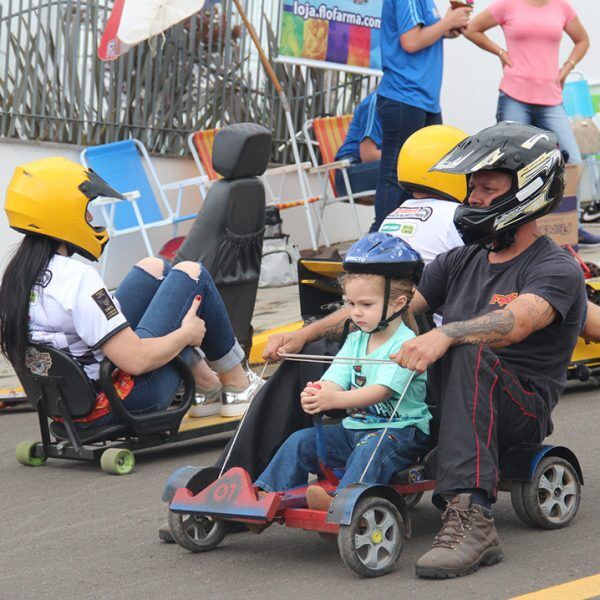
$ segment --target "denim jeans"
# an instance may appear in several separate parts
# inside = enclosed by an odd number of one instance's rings
[[[141,338],[161,337],[177,329],[196,295],[203,297],[197,314],[206,322],[206,331],[201,348],[211,368],[218,372],[228,371],[243,360],[244,353],[234,336],[224,304],[208,271],[202,267],[198,280],[192,279],[189,275],[165,262],[162,279],[157,279],[146,271],[136,266],[128,273],[115,292],[122,311],[135,333]],[[168,408],[181,380],[173,367],[166,365],[155,370],[135,377],[135,385],[124,401],[125,408],[136,415]],[[111,413],[91,423],[95,426],[118,422],[118,417]],[[189,362],[193,360],[192,348],[185,348],[180,356]]]
[[[255,482],[256,486],[267,491],[280,491],[307,484],[309,473],[321,475],[318,463],[315,428],[308,428],[294,432],[278,450],[266,469]],[[340,424],[323,426],[326,465],[334,469],[345,468],[345,472],[337,487],[338,491],[352,483],[358,482],[379,440],[381,430],[356,430],[346,429]],[[428,451],[430,438],[416,427],[388,429],[364,478],[363,482],[386,484],[391,481],[395,473],[417,462]]]
[[[497,121],[512,121],[532,125],[553,132],[557,137],[560,150],[568,151],[570,164],[578,164],[582,162],[580,151],[566,113],[562,104],[553,106],[537,105],[520,102],[500,91],[498,100]]]
[[[427,126],[442,123],[441,113],[430,113],[420,108],[378,96],[376,106],[382,129],[381,167],[377,187],[375,202],[375,220],[370,229],[371,233],[378,230],[386,216],[403,203],[411,194],[402,189],[398,183],[397,170],[398,155],[406,139],[415,132]]]
[[[353,194],[376,189],[380,168],[380,160],[369,162],[358,162],[351,165],[346,170]],[[335,175],[335,185],[338,196],[343,196],[347,194],[346,187],[343,178],[341,170],[336,170]]]

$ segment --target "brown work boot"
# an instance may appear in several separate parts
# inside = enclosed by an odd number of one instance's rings
[[[476,504],[471,504],[471,494],[464,493],[456,496],[451,500],[442,516],[443,525],[433,542],[432,548],[416,562],[416,574],[421,577],[430,578],[449,578],[467,575],[476,571],[483,565],[493,565],[503,559],[502,551],[493,518],[484,516],[482,507]]]

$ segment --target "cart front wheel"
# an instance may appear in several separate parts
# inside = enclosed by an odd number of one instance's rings
[[[27,441],[22,441],[17,445],[15,453],[16,455],[16,460],[21,464],[28,466],[40,466],[44,464],[46,460],[46,456],[38,456],[36,453],[37,442]]]
[[[223,521],[199,514],[182,514],[169,511],[168,521],[171,533],[175,541],[182,547],[191,552],[202,552],[214,549],[224,538],[226,534],[226,526]]]
[[[396,506],[386,499],[375,497],[368,497],[359,501],[353,513],[350,525],[341,525],[338,538],[338,546],[343,563],[359,575],[365,577],[376,577],[386,574],[394,568],[403,548],[404,542],[404,523],[401,515]]]
[[[128,474],[133,470],[135,463],[134,453],[127,449],[117,448],[110,448],[102,452],[100,464],[102,471],[109,474],[122,475]]]

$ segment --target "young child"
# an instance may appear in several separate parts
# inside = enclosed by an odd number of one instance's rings
[[[378,232],[370,234],[352,246],[344,262],[343,291],[351,310],[351,318],[358,330],[348,336],[338,356],[356,358],[356,362],[334,361],[319,382],[310,382],[301,394],[301,404],[306,413],[316,415],[334,409],[346,409],[348,416],[342,423],[324,426],[323,432],[327,467],[346,469],[337,487],[338,491],[351,483],[358,482],[380,437],[382,428],[387,422],[413,373],[394,364],[361,363],[360,358],[385,359],[399,350],[405,340],[413,338],[416,334],[403,322],[409,320],[407,309],[423,267],[423,262],[419,254],[403,241],[388,234]],[[429,448],[429,421],[431,417],[425,402],[425,374],[414,376],[363,479],[367,483],[389,483],[396,472],[414,464]],[[265,491],[279,491],[307,483],[309,473],[319,474],[315,427],[294,432],[282,445],[254,485]],[[308,507],[326,511],[332,499],[322,487],[314,484],[307,489]]]

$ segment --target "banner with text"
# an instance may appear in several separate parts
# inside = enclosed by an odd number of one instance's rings
[[[279,61],[348,71],[380,74],[381,66],[380,43],[381,13],[383,0],[282,0],[279,34]]]

